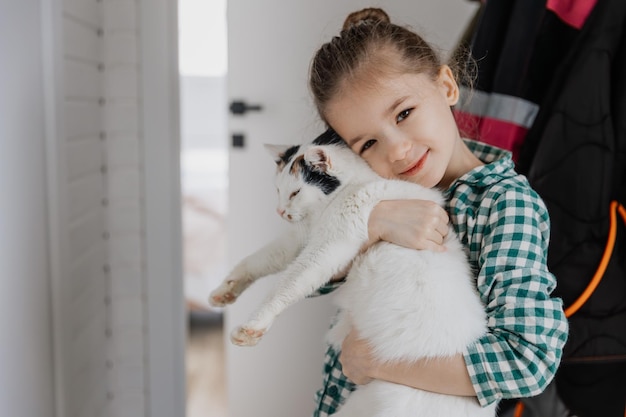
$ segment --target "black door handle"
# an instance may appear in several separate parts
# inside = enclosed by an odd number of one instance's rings
[[[230,105],[230,110],[232,114],[237,115],[242,115],[249,111],[261,111],[263,106],[256,104],[258,105],[250,105],[243,101],[233,101]]]

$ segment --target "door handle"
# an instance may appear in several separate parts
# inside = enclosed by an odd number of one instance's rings
[[[232,101],[229,108],[233,115],[242,115],[249,111],[262,111],[262,106],[258,104],[250,105],[243,101]]]

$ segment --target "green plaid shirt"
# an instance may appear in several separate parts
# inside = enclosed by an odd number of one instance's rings
[[[516,398],[533,396],[542,392],[552,379],[560,362],[563,347],[567,337],[568,325],[560,299],[549,297],[556,285],[555,277],[547,270],[546,260],[550,229],[548,212],[542,200],[531,188],[526,178],[517,174],[509,152],[478,142],[466,140],[466,145],[486,164],[472,170],[456,180],[446,192],[447,209],[454,228],[463,243],[469,250],[469,260],[477,274],[477,287],[488,316],[488,333],[466,349],[464,357],[479,403],[484,406],[504,398]],[[325,359],[323,388],[316,393],[317,408],[312,416],[319,417],[333,414],[356,387],[343,375],[337,353],[329,347]],[[330,292],[340,284],[321,288],[319,294]]]

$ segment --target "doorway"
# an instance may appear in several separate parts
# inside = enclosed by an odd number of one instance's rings
[[[181,142],[181,175],[183,243],[184,289],[188,325],[186,357],[187,417],[227,417],[222,320],[222,311],[208,305],[208,295],[226,275],[226,219],[228,211],[227,75],[226,0],[178,0],[179,28],[179,63]]]

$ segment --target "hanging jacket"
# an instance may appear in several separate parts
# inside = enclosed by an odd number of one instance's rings
[[[478,66],[476,92],[455,111],[461,129],[470,136],[512,150],[515,156],[518,172],[527,175],[532,186],[546,202],[551,220],[551,238],[548,254],[548,266],[558,279],[554,295],[562,298],[567,308],[583,293],[599,266],[608,238],[611,200],[626,205],[626,0],[578,1],[587,8],[581,19],[568,20],[567,10],[557,7],[570,2],[556,1],[518,0],[510,2],[487,1],[469,47]],[[617,237],[606,271],[592,296],[570,318],[570,335],[564,351],[564,362],[592,360],[626,360],[626,229],[618,216]]]

